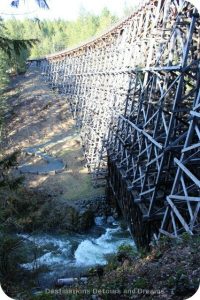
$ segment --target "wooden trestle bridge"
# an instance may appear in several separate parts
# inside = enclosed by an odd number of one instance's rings
[[[200,226],[200,93],[200,19],[198,11],[190,2],[182,0],[152,0],[147,2],[135,13],[112,28],[101,36],[75,48],[50,55],[41,61],[42,72],[53,88],[66,96],[66,100],[70,103],[72,113],[80,129],[86,160],[92,174],[95,184],[102,184],[106,179],[114,198],[116,199],[138,245],[148,244],[153,236],[159,238],[162,234],[172,237],[178,237],[181,233],[186,232],[192,235],[199,232]]]

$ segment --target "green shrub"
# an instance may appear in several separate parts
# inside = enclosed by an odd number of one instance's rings
[[[167,280],[167,286],[170,288],[174,287],[176,283],[176,277],[172,276],[170,276]]]
[[[107,271],[111,271],[116,269],[119,265],[119,263],[118,263],[116,254],[108,254],[110,255],[105,255],[106,258],[108,262],[106,266],[105,265],[105,270]]]
[[[189,233],[185,232],[181,235],[182,241],[187,243],[191,241],[192,239],[192,237]]]
[[[125,253],[129,256],[136,256],[137,252],[136,248],[135,248],[129,244],[125,244],[125,243],[121,245],[118,247],[118,253],[122,253],[121,252]]]
[[[144,278],[140,278],[136,279],[133,285],[134,285],[134,288],[139,288],[144,289],[148,287],[148,281]]]

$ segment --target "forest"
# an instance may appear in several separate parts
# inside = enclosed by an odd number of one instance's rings
[[[18,20],[14,18],[4,20],[0,19],[0,36],[19,40],[23,39],[28,40],[30,39],[34,41],[31,47],[27,49],[23,48],[17,53],[13,50],[12,55],[8,55],[3,47],[0,47],[0,89],[8,82],[9,73],[23,73],[26,68],[26,58],[36,58],[65,49],[69,47],[74,46],[87,39],[94,36],[99,35],[113,24],[118,21],[118,17],[114,15],[105,7],[99,15],[95,15],[82,8],[79,17],[74,21],[69,21],[60,19],[56,20],[50,20],[28,19]],[[124,15],[129,14],[132,8],[124,8]]]

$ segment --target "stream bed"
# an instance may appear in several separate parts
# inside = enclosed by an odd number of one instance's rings
[[[24,239],[25,245],[32,245],[33,249],[38,249],[30,261],[21,265],[24,268],[28,270],[33,270],[41,266],[46,267],[45,271],[40,273],[39,278],[39,283],[42,288],[47,288],[53,286],[58,278],[77,277],[85,274],[88,269],[97,265],[104,265],[107,263],[107,259],[110,254],[116,253],[119,246],[123,244],[127,244],[135,246],[134,242],[128,230],[122,229],[119,222],[115,221],[111,216],[107,219],[98,216],[95,220],[95,224],[91,230],[86,234],[79,234],[75,233],[71,234],[38,234],[32,235],[20,234],[19,236]]]

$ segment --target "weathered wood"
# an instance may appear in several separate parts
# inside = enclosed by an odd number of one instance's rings
[[[81,277],[79,278],[73,277],[69,278],[63,278],[57,279],[56,284],[55,282],[56,287],[59,287],[71,285],[78,283],[84,283],[86,284],[88,280],[88,278],[86,277]]]
[[[100,37],[89,41],[81,46],[47,56],[41,63],[42,73],[51,86],[63,94],[70,105],[72,114],[80,129],[86,162],[92,174],[94,184],[99,185],[104,184],[106,178],[129,226],[139,246],[149,243],[152,236],[164,234],[171,236],[177,236],[184,230],[193,234],[200,224],[199,211],[200,196],[199,191],[200,164],[199,155],[200,132],[199,123],[200,113],[199,109],[200,103],[198,91],[200,86],[200,62],[199,51],[200,39],[199,34],[200,22],[198,13],[192,4],[186,1],[150,0],[143,5],[138,11],[106,32]],[[159,219],[163,215],[163,222]]]

